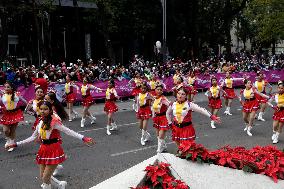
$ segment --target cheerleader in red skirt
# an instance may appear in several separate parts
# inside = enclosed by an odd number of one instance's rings
[[[82,100],[83,108],[83,112],[81,122],[81,126],[83,129],[84,125],[85,127],[86,117],[89,117],[91,120],[91,124],[95,123],[96,117],[92,115],[89,111],[90,106],[94,103],[94,100],[92,96],[91,95],[91,90],[101,91],[101,89],[94,86],[95,85],[88,84],[88,81],[86,77],[84,77],[83,80],[83,84],[81,88],[81,92],[83,101]]]
[[[268,103],[275,111],[273,115],[273,133],[272,138],[273,144],[274,144],[278,143],[279,139],[279,136],[282,131],[282,130],[284,123],[284,85],[283,81],[279,81],[278,84],[278,92],[270,97],[266,95],[266,99],[269,99]],[[276,105],[272,105],[271,101],[275,101],[276,103]]]
[[[226,96],[224,93],[223,97],[224,95],[226,109],[224,113],[224,114],[228,115],[232,115],[230,111],[231,107],[231,106],[233,99],[237,97],[234,91],[233,85],[234,81],[243,80],[245,79],[241,78],[232,78],[232,77],[229,71],[227,71],[226,74],[226,76],[223,82],[222,82],[221,86],[226,93]]]
[[[68,76],[67,74],[66,78],[65,91],[65,95],[67,106],[69,118],[70,123],[73,119],[72,114],[73,113],[75,114],[75,118],[78,117],[78,113],[77,112],[73,110],[73,103],[75,102],[76,98],[76,93],[75,89],[77,90],[79,89],[78,86],[73,83],[69,74]]]
[[[155,89],[157,80],[156,80],[155,76],[151,75],[153,76],[150,76],[150,81],[148,83],[150,87],[150,93],[153,97],[157,94],[155,94]]]
[[[262,73],[258,72],[257,75],[257,79],[254,84],[254,86],[258,91],[259,93],[266,94],[266,89],[269,88],[269,90],[268,94],[270,94],[272,90],[272,86],[265,80],[264,81],[264,77]],[[256,97],[260,105],[260,111],[258,116],[257,117],[258,120],[261,121],[265,121],[265,119],[263,117],[265,110],[267,106],[267,99],[261,96],[256,94]]]
[[[133,97],[134,95],[134,102],[138,101],[137,100],[137,96],[141,91],[141,87],[142,79],[139,73],[136,73],[136,74],[135,78],[133,78],[128,82],[128,86],[131,87],[131,83],[134,82],[135,86],[132,91],[131,94]],[[134,106],[136,106],[135,102],[132,106],[134,108],[132,109],[136,111],[137,107]]]
[[[142,146],[143,144],[143,147],[148,140],[149,140],[150,136],[150,135],[147,131],[147,126],[149,118],[153,117],[152,116],[151,105],[151,103],[153,99],[151,95],[148,91],[148,86],[146,82],[143,82],[141,86],[141,92],[138,94],[136,103],[137,107],[137,111],[136,116],[139,122],[139,127],[141,130],[141,139],[140,141]]]
[[[50,102],[52,106],[53,114],[53,115],[61,121],[63,121],[67,120],[68,116],[68,115],[64,109],[64,108],[59,101],[56,96],[56,94],[54,91],[50,91],[45,95],[44,100]],[[54,171],[53,174],[53,176],[59,176],[61,173],[63,169],[63,166],[60,164],[58,164],[58,165]],[[67,185],[67,182],[65,181],[60,181],[55,178],[52,178],[52,182],[53,181],[59,186],[63,186]]]
[[[211,108],[210,109],[211,114],[217,116],[219,109],[222,108],[222,102],[220,96],[221,96],[220,93],[223,92],[223,94],[227,95],[225,91],[217,84],[217,79],[214,77],[212,77],[211,80],[211,85],[212,85],[206,93],[207,95],[208,93],[209,104],[207,105]],[[211,126],[213,129],[217,129],[216,128],[214,120],[211,120]]]
[[[168,108],[170,103],[167,98],[163,95],[163,88],[164,88],[162,83],[157,82],[156,84],[155,91],[156,97],[155,95],[154,101],[152,105],[153,125],[156,129],[157,138],[158,140],[158,144],[157,153],[161,153],[165,151],[167,147],[166,144],[165,139],[166,131],[170,129],[166,116],[166,112]]]
[[[172,89],[174,98],[175,96],[176,98],[176,96],[178,89],[183,87],[184,88],[185,88],[185,84],[183,82],[183,78],[179,75],[180,76],[176,76],[176,78],[174,80],[174,87]]]
[[[257,99],[256,98],[256,94],[261,95],[259,96],[264,96],[264,95],[258,92],[257,89],[252,86],[252,82],[250,80],[244,79],[245,89],[240,91],[241,96],[239,96],[239,99],[243,107],[243,118],[245,122],[245,127],[244,131],[248,132],[247,133],[247,135],[252,136],[251,130],[253,125],[253,120],[254,122],[256,112],[259,108],[259,103]]]
[[[197,93],[197,89],[196,84],[198,80],[201,80],[197,78],[195,72],[193,71],[192,70],[189,74],[189,76],[187,80],[188,90],[189,91],[188,100],[192,102],[194,99],[194,97]]]
[[[94,144],[93,138],[84,137],[84,136],[75,132],[75,131],[71,130],[63,125],[58,117],[53,115],[52,106],[48,101],[43,101],[39,103],[40,111],[42,119],[37,126],[31,137],[16,143],[8,145],[7,149],[8,148],[12,148],[26,144],[32,142],[38,138],[41,143],[39,150],[36,156],[36,160],[39,165],[40,169],[40,177],[44,183],[40,186],[44,189],[51,189],[51,180],[54,180],[51,176],[58,165],[66,160],[66,157],[63,150],[61,146],[62,140],[60,133],[60,131],[66,134],[74,137],[81,140],[88,145]]]
[[[104,108],[105,113],[106,111],[107,117],[107,135],[111,135],[111,130],[117,130],[117,126],[113,118],[114,113],[118,111],[118,108],[116,104],[115,103],[116,99],[118,99],[118,96],[115,88],[115,84],[114,80],[109,80],[108,87],[106,91],[106,100]]]
[[[7,140],[5,144],[5,147],[10,144],[15,142],[14,141],[16,136],[16,129],[19,122],[24,120],[24,118],[22,110],[18,107],[17,108],[18,103],[20,100],[27,104],[26,100],[19,95],[20,94],[16,92],[16,88],[11,82],[7,81],[4,86],[4,92],[1,97],[1,101],[4,106],[3,115],[1,119],[0,120],[0,124],[4,125],[3,126],[3,131],[5,135]],[[14,148],[11,148],[7,150],[10,152],[14,150]]]
[[[27,113],[36,117],[34,118],[36,119],[33,125],[32,130],[36,130],[35,129],[40,120],[40,114],[39,110],[38,103],[43,100],[45,95],[43,90],[40,86],[36,86],[35,91],[35,99],[29,101],[29,102],[25,109],[25,113]]]
[[[214,121],[219,123],[220,122],[220,118],[213,115],[205,109],[200,107],[196,104],[187,100],[187,95],[188,91],[184,88],[183,87],[178,90],[177,96],[177,100],[169,106],[169,107],[166,114],[168,122],[172,127],[172,140],[176,142],[177,146],[179,146],[182,142],[187,141],[192,141],[194,140],[196,136],[195,134],[195,130],[192,123],[192,117],[191,115],[192,111],[197,112],[198,112],[209,117]]]

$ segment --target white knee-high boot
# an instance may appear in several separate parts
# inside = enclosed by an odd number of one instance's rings
[[[51,189],[51,184],[42,183],[44,184],[41,185],[42,189]]]
[[[65,181],[60,181],[54,177],[52,175],[51,178],[51,184],[57,188],[58,189],[65,189],[67,184],[67,182]]]

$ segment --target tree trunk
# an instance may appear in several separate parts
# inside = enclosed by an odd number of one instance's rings
[[[275,55],[276,46],[276,42],[274,41],[273,40],[272,47],[272,55]]]
[[[5,9],[0,9],[0,22],[1,20],[0,25],[1,23],[0,28],[0,60],[1,60],[5,59],[7,55],[8,45],[8,41],[7,24],[6,26],[7,22],[7,18],[5,14]]]

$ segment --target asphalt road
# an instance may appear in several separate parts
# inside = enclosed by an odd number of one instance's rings
[[[130,110],[132,102],[124,102],[119,104],[123,110],[116,114],[116,119],[120,129],[109,136],[106,135],[106,116],[100,111],[96,112],[97,116],[97,123],[91,126],[89,120],[84,128],[80,128],[80,119],[78,118],[74,121],[65,123],[69,128],[95,139],[96,143],[95,147],[87,147],[81,141],[63,134],[63,149],[69,158],[63,163],[64,169],[63,175],[59,179],[68,181],[68,189],[87,189],[119,173],[156,154],[156,148],[157,140],[155,136],[155,131],[152,126],[152,120],[149,124],[149,129],[152,136],[151,140],[143,148],[140,143],[140,134],[134,112]],[[202,144],[211,149],[216,149],[225,145],[252,147],[258,145],[272,145],[271,137],[272,133],[272,109],[268,108],[264,117],[266,122],[255,121],[255,126],[252,131],[253,136],[249,137],[243,130],[244,126],[241,116],[241,112],[239,103],[234,101],[232,110],[233,116],[224,116],[224,108],[219,112],[222,122],[215,130],[210,128],[210,119],[193,111],[193,121],[197,136],[196,142]],[[0,189],[39,189],[41,182],[39,178],[39,170],[35,162],[35,156],[39,146],[37,143],[32,143],[22,147],[18,147],[15,151],[8,153],[4,148],[4,136],[0,134]],[[20,140],[24,139],[32,134],[31,126],[25,125],[20,125],[17,130],[17,139]],[[168,152],[175,153],[177,149],[171,140],[169,132],[168,135]],[[202,96],[197,98],[197,102],[200,106],[207,107],[206,99]],[[276,145],[282,150],[284,142],[284,137],[282,133],[279,143]],[[102,109],[103,105],[100,104],[96,106]],[[77,110],[82,110],[78,106]]]

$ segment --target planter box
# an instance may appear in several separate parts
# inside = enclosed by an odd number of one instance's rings
[[[274,183],[272,179],[266,176],[252,173],[246,173],[241,170],[233,169],[215,165],[202,164],[181,159],[172,154],[162,153],[148,159],[124,171],[113,177],[112,177],[93,187],[90,189],[108,189],[112,188],[119,189],[128,189],[137,186],[144,180],[146,172],[144,171],[147,166],[154,163],[156,160],[171,164],[170,165],[171,173],[175,178],[183,181],[193,189],[284,189],[284,180],[278,180],[278,183]]]

